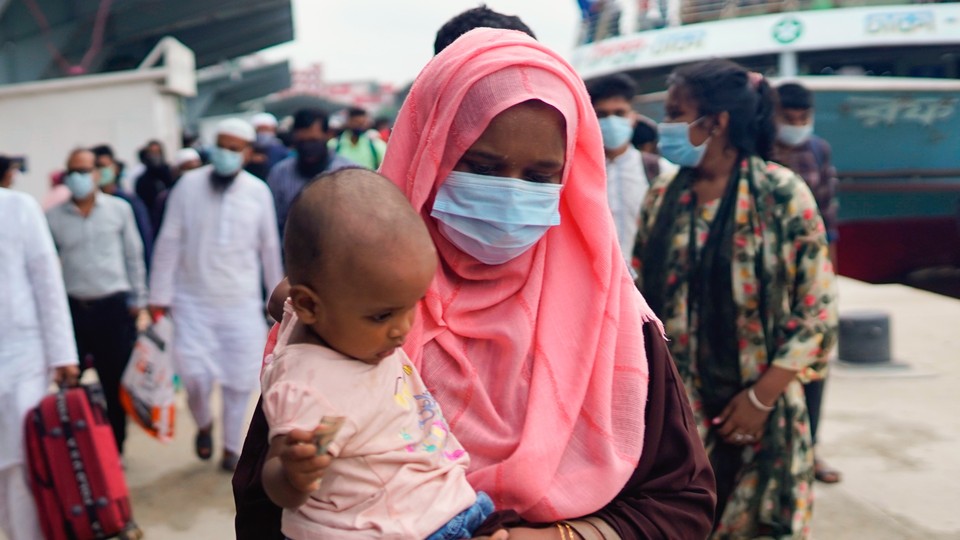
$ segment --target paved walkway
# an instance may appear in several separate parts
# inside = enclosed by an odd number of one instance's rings
[[[821,439],[821,455],[844,472],[844,482],[834,486],[818,484],[814,531],[817,539],[844,540],[960,539],[960,348],[960,301],[897,285],[873,286],[845,279],[841,281],[842,310],[879,309],[891,312],[894,356],[910,368],[895,370],[864,370],[837,366],[828,385]],[[217,461],[199,462],[192,454],[193,423],[181,402],[177,439],[166,445],[158,444],[133,427],[128,445],[128,472],[136,518],[147,534],[147,540],[233,539],[233,508],[229,475],[217,471]]]
[[[867,370],[836,367],[828,385],[821,439],[822,456],[845,474],[843,482],[833,486],[818,484],[814,531],[817,538],[893,540],[910,539],[960,539],[960,359],[960,301],[898,285],[869,285],[850,280],[841,280],[841,312],[860,309],[883,310],[892,314],[891,327],[894,360],[908,365],[908,369]]]

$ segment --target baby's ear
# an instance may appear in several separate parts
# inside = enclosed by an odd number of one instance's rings
[[[323,305],[318,295],[311,289],[303,285],[296,285],[290,288],[290,297],[292,306],[298,317],[301,323],[310,326],[315,325],[323,316]]]

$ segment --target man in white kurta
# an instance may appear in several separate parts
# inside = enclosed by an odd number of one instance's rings
[[[606,160],[606,167],[608,200],[614,222],[619,244],[626,264],[631,267],[632,254],[639,223],[641,206],[649,185],[643,165],[641,152],[630,143],[637,120],[637,115],[630,105],[637,91],[635,83],[627,76],[620,74],[602,78],[592,83],[588,88],[592,104],[599,120]]]
[[[0,412],[0,530],[10,540],[35,540],[42,537],[32,496],[27,486],[24,450],[24,420],[28,411],[39,404],[51,379],[72,385],[79,375],[76,346],[60,264],[46,221],[38,203],[28,195],[0,187]]]
[[[264,313],[264,291],[272,291],[282,278],[279,239],[272,196],[264,182],[242,170],[255,137],[253,127],[237,118],[220,123],[216,148],[212,152],[212,164],[183,174],[169,196],[163,223],[155,248],[150,285],[150,304],[162,310],[169,308],[175,326],[174,354],[177,370],[187,390],[190,408],[198,427],[196,450],[200,459],[210,459],[212,452],[211,439],[212,419],[210,398],[214,382],[220,383],[223,402],[223,469],[235,468],[241,445],[243,420],[250,394],[258,387],[259,370],[267,329]]]
[[[608,200],[614,221],[621,250],[626,262],[630,265],[639,224],[641,207],[649,186],[642,160],[642,153],[629,144],[621,153],[613,157],[607,157],[606,164]]]

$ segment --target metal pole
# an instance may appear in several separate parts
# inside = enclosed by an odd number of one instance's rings
[[[782,51],[779,56],[779,64],[778,75],[781,77],[794,77],[799,74],[798,61],[798,57],[796,51]]]

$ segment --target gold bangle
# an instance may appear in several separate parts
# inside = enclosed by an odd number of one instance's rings
[[[560,532],[561,536],[561,540],[578,540],[580,537],[569,523],[564,521],[565,522],[558,522],[555,524]]]

